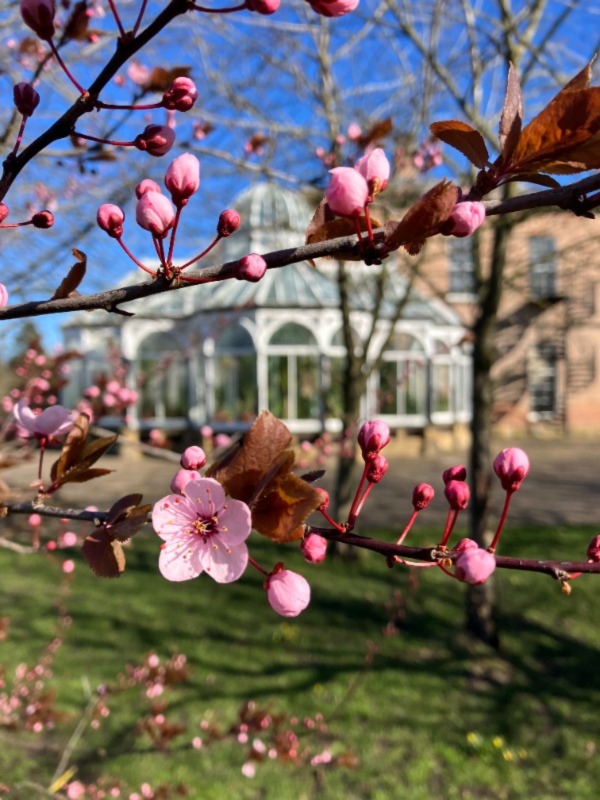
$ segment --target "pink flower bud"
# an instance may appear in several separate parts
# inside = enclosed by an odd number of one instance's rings
[[[225,238],[229,236],[239,229],[241,222],[239,213],[233,209],[226,209],[220,214],[217,226],[217,233],[220,237]]]
[[[235,277],[239,280],[246,280],[252,282],[258,282],[265,274],[267,267],[266,261],[259,254],[250,254],[237,261]]]
[[[477,543],[473,540],[469,538],[464,538],[458,542],[454,549],[461,552],[470,549],[478,549]]]
[[[381,450],[390,442],[390,431],[388,425],[384,422],[380,420],[374,420],[364,423],[361,427],[358,434],[358,443],[361,449],[362,455],[365,460],[370,459],[378,455]]]
[[[0,205],[0,225],[9,215],[9,209],[8,207],[5,203],[1,202]]]
[[[381,148],[376,148],[358,160],[355,165],[355,169],[360,172],[368,183],[371,195],[383,192],[387,186],[390,174],[390,164],[384,152]]]
[[[485,207],[480,201],[463,201],[456,204],[448,219],[444,225],[442,232],[445,235],[452,235],[458,237],[465,237],[471,235],[483,222],[486,216]]]
[[[205,452],[200,446],[190,446],[184,450],[180,460],[181,466],[186,470],[198,470],[205,466],[207,459]]]
[[[443,480],[445,485],[452,480],[461,481],[466,481],[467,472],[466,468],[462,465],[457,465],[446,469],[443,473]]]
[[[44,210],[33,215],[31,219],[33,226],[40,229],[47,229],[53,226],[54,222],[54,217],[52,213],[48,210]]]
[[[53,36],[55,31],[54,24],[54,18],[56,10],[55,5],[55,0],[21,0],[20,5],[21,14],[24,22],[36,33],[39,38],[45,41],[50,40]]]
[[[154,124],[149,124],[142,133],[138,135],[134,141],[134,145],[140,150],[148,152],[149,155],[157,157],[163,156],[170,150],[174,143],[175,139],[175,134],[172,129],[167,126]]]
[[[528,457],[524,451],[518,448],[508,448],[501,451],[494,460],[493,465],[494,470],[501,482],[503,489],[508,492],[513,492],[518,490],[529,471],[530,467],[530,463]]]
[[[590,542],[587,549],[587,555],[590,562],[600,562],[600,535],[596,535]]]
[[[325,490],[321,488],[317,488],[317,492],[321,495],[322,501],[319,509],[326,511],[329,506],[330,502],[330,498],[329,493]]]
[[[4,307],[8,305],[8,299],[9,297],[8,292],[4,284],[0,283],[0,307]]]
[[[167,92],[163,95],[162,104],[165,108],[182,112],[187,112],[193,107],[198,97],[198,92],[194,83],[190,78],[182,76],[175,79]]]
[[[280,5],[281,0],[247,0],[246,7],[250,11],[264,15],[269,15],[277,11]]]
[[[169,200],[162,194],[152,191],[147,191],[139,200],[136,206],[136,220],[141,227],[158,237],[163,238],[174,224],[175,216],[175,212]]]
[[[352,122],[348,127],[347,132],[347,136],[350,141],[355,141],[361,138],[362,134],[362,130],[360,126],[356,122]]]
[[[374,457],[368,459],[365,475],[366,479],[371,483],[377,483],[381,481],[387,472],[389,467],[389,463],[385,457],[376,454]]]
[[[270,575],[265,582],[268,602],[275,612],[285,617],[294,617],[301,613],[308,605],[310,601],[310,587],[305,578],[292,571],[283,569]]]
[[[426,483],[420,483],[414,488],[412,498],[412,503],[415,510],[423,510],[429,505],[435,494],[433,487]]]
[[[62,539],[62,547],[71,547],[77,545],[77,536],[74,532],[68,531],[63,534]]]
[[[474,548],[468,547],[458,556],[455,562],[455,574],[458,579],[469,584],[482,584],[494,571],[496,567],[496,560],[492,554],[478,547]]]
[[[125,216],[121,208],[113,204],[104,204],[98,208],[97,217],[97,224],[103,230],[112,238],[119,239],[123,233],[123,224]]]
[[[33,527],[37,527],[41,525],[42,521],[42,517],[39,514],[35,513],[29,516],[28,521],[29,525]]]
[[[180,494],[188,483],[193,480],[197,480],[202,478],[200,473],[192,469],[180,469],[175,474],[170,484],[171,491],[176,494]]]
[[[169,166],[165,175],[165,186],[170,193],[173,201],[176,207],[182,207],[186,205],[190,197],[198,190],[200,183],[200,165],[198,159],[193,155],[189,153],[185,153],[174,160]]]
[[[454,480],[450,480],[446,485],[444,491],[445,496],[450,506],[454,510],[461,510],[466,508],[470,498],[470,490],[468,484],[462,481]]]
[[[65,574],[69,574],[73,572],[75,569],[75,562],[72,560],[65,560],[62,565],[62,569]]]
[[[327,547],[327,540],[323,537],[317,534],[310,534],[302,540],[300,547],[305,560],[311,563],[319,563],[325,559]]]
[[[312,9],[317,13],[326,17],[339,17],[351,12],[358,6],[359,0],[307,0]]]
[[[162,194],[162,190],[159,184],[154,181],[150,179],[143,179],[136,187],[135,192],[138,199],[140,199],[143,195],[149,191],[154,191]]]
[[[19,82],[14,87],[13,92],[14,102],[18,112],[25,117],[30,117],[40,102],[40,97],[38,93],[30,83],[24,82]]]
[[[101,392],[100,388],[94,385],[86,388],[83,392],[84,397],[91,399],[94,399],[100,396]]]
[[[336,167],[330,171],[331,179],[325,193],[326,200],[332,212],[340,216],[361,216],[369,196],[369,188],[366,180],[357,170],[349,167]]]

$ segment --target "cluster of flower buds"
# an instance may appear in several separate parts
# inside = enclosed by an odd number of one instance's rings
[[[164,194],[159,184],[149,178],[141,181],[136,188],[137,203],[135,213],[137,224],[151,234],[161,265],[161,274],[168,279],[176,277],[191,282],[195,281],[188,276],[181,276],[182,271],[198,261],[214,248],[220,239],[228,237],[238,229],[241,223],[239,215],[235,210],[229,209],[222,212],[218,219],[216,236],[209,246],[196,256],[180,266],[173,266],[173,254],[177,230],[181,213],[200,186],[200,163],[193,154],[185,153],[174,160],[165,171],[164,184],[171,199]],[[129,250],[123,242],[125,214],[121,208],[113,204],[104,204],[97,211],[97,222],[100,228],[117,241],[130,258],[141,268],[153,276],[157,274],[140,262]],[[250,280],[258,280],[264,273],[265,264],[261,273],[253,260],[246,269],[248,276],[242,272],[237,276]],[[170,241],[166,250],[164,242],[170,232]],[[260,256],[249,256],[248,259],[260,259]]]
[[[180,467],[170,483],[171,493],[154,504],[152,516],[153,527],[163,542],[159,558],[159,570],[164,577],[171,581],[188,581],[205,572],[218,583],[229,583],[239,579],[249,563],[265,575],[264,587],[269,604],[278,614],[288,617],[296,616],[308,606],[310,599],[310,586],[302,576],[284,568],[283,563],[277,563],[271,571],[264,570],[249,555],[246,541],[250,535],[252,527],[251,511],[246,503],[226,496],[222,484],[211,478],[203,477],[200,472],[207,460],[204,450],[199,445],[186,448],[180,459]],[[301,546],[306,559],[313,562],[321,561],[325,556],[326,541],[319,536],[304,539]]]
[[[375,196],[384,191],[388,183],[390,174],[390,163],[381,148],[375,148],[358,160],[355,167],[336,167],[330,171],[331,179],[325,193],[327,203],[332,212],[339,216],[356,218],[363,215],[368,204],[372,202]]]

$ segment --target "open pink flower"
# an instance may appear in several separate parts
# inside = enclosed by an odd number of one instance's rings
[[[74,414],[58,404],[46,409],[38,415],[28,406],[25,399],[21,399],[12,411],[19,425],[30,433],[42,438],[49,438],[61,436],[69,432],[74,424]]]
[[[162,545],[159,561],[159,569],[164,577],[172,581],[185,581],[196,577],[205,571],[218,583],[227,583],[237,580],[243,573],[248,563],[248,551],[245,542],[251,531],[251,515],[248,506],[243,502],[226,497],[222,486],[216,480],[205,478],[189,481],[182,490],[181,495],[168,495],[155,504],[152,516],[153,525],[157,533],[166,543]]]

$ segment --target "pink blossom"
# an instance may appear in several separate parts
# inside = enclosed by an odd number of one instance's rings
[[[420,483],[414,488],[412,498],[412,503],[415,510],[423,510],[429,505],[435,494],[433,487],[426,483]]]
[[[8,299],[9,297],[8,292],[4,284],[0,283],[0,307],[4,307],[8,305]]]
[[[362,130],[360,126],[356,122],[352,122],[348,127],[347,132],[347,136],[350,141],[355,141],[361,138],[362,134]]]
[[[369,196],[369,188],[366,180],[357,170],[349,167],[336,167],[330,171],[331,179],[325,193],[326,200],[332,212],[340,216],[361,216]]]
[[[200,183],[200,165],[198,159],[193,155],[189,153],[185,153],[174,160],[167,169],[165,176],[165,186],[170,193],[173,201],[176,207],[182,207],[186,205],[190,197],[198,190]]]
[[[150,75],[150,69],[136,60],[134,60],[129,63],[127,70],[128,77],[137,85],[143,85],[148,82]]]
[[[100,396],[102,390],[97,386],[92,386],[86,388],[83,392],[84,396],[90,399],[94,399]]]
[[[214,448],[219,449],[225,448],[229,446],[231,442],[231,438],[227,434],[221,433],[214,436]]]
[[[212,437],[213,433],[213,429],[208,425],[204,425],[200,430],[201,436],[202,434],[203,439],[208,439]]]
[[[154,507],[152,517],[153,526],[158,534],[165,542],[161,549],[159,568],[164,577],[172,581],[185,581],[196,577],[205,571],[218,583],[228,583],[236,580],[244,573],[248,560],[248,552],[245,542],[251,532],[251,516],[249,508],[243,502],[226,497],[222,486],[216,480],[205,478],[191,481],[184,488],[181,495],[170,495],[157,502]]]
[[[136,187],[135,192],[138,199],[140,199],[143,195],[149,191],[154,191],[162,194],[162,190],[159,184],[154,181],[150,179],[143,179]]]
[[[73,413],[58,405],[44,410],[41,414],[37,415],[30,409],[25,400],[21,399],[12,411],[19,425],[30,433],[42,438],[48,438],[61,436],[69,432],[74,424]]]
[[[267,267],[266,261],[259,255],[253,253],[245,256],[237,262],[236,266],[235,275],[238,280],[246,280],[250,282],[258,282],[265,274]]]
[[[518,490],[529,471],[530,467],[529,459],[526,453],[519,448],[508,448],[501,451],[494,460],[493,465],[494,470],[501,482],[503,489],[508,492],[513,492]]]
[[[456,204],[444,226],[443,235],[452,235],[458,237],[466,237],[472,234],[483,222],[486,216],[485,207],[480,201],[463,201]]]
[[[108,409],[113,408],[117,405],[118,401],[116,397],[109,393],[105,393],[102,398],[103,405]]]
[[[181,466],[187,470],[198,470],[205,466],[207,459],[205,452],[200,446],[190,446],[184,450],[180,460]]]
[[[84,784],[79,781],[72,781],[67,786],[67,796],[68,800],[79,800],[85,797],[86,790]]]
[[[456,465],[447,469],[443,473],[443,480],[445,484],[452,480],[462,481],[466,481],[467,472],[466,468],[462,465]]]
[[[184,468],[177,471],[171,481],[170,486],[172,492],[177,493],[182,493],[186,485],[192,480],[197,480],[202,477],[199,472],[193,469]]]
[[[229,236],[239,229],[241,222],[239,213],[233,209],[225,209],[219,216],[217,227],[217,232],[220,237],[225,238]]]
[[[384,191],[388,184],[390,173],[390,164],[384,152],[381,148],[375,148],[356,162],[355,169],[359,171],[368,183],[371,194],[373,195]]]
[[[471,584],[482,584],[494,571],[496,567],[496,560],[492,554],[478,547],[469,547],[464,549],[455,562],[455,573],[457,578],[462,581]]]
[[[25,117],[30,117],[40,102],[40,97],[38,93],[30,83],[24,82],[19,82],[14,86],[13,93],[14,102],[18,112]]]
[[[171,128],[167,126],[154,124],[149,124],[142,133],[138,135],[134,141],[135,147],[146,152],[152,156],[159,157],[165,155],[171,148],[175,141],[175,135]]]
[[[121,384],[116,380],[112,380],[107,383],[106,388],[107,392],[111,394],[117,394],[121,388]]]
[[[445,496],[450,506],[454,510],[462,510],[466,508],[470,499],[470,490],[468,485],[464,481],[450,480],[446,485],[444,491]]]
[[[319,563],[325,559],[327,547],[327,540],[323,537],[317,534],[310,534],[302,540],[300,547],[305,560],[311,563]]]
[[[54,24],[54,18],[56,11],[55,0],[21,0],[20,5],[21,14],[24,22],[35,32],[40,39],[45,40],[50,40],[53,36],[55,31]]]
[[[62,539],[62,547],[72,547],[76,545],[78,538],[74,532],[68,531],[63,534]]]
[[[246,6],[250,11],[264,15],[269,15],[275,13],[280,6],[281,0],[247,0]]]
[[[39,514],[35,513],[30,515],[28,519],[28,523],[33,527],[37,527],[41,525],[42,521],[42,517]]]
[[[163,96],[162,103],[165,108],[182,112],[187,112],[193,107],[198,97],[198,92],[193,80],[188,77],[180,76],[175,79],[169,89]]]
[[[390,441],[390,431],[388,425],[384,422],[380,420],[374,420],[364,423],[361,427],[358,434],[358,442],[364,459],[374,458]]]
[[[307,0],[312,9],[317,13],[326,17],[340,17],[355,10],[359,3],[359,0]]]
[[[265,582],[268,602],[275,612],[286,617],[294,617],[300,614],[308,605],[310,601],[310,586],[304,577],[290,570],[282,569],[269,576]]]
[[[121,208],[113,204],[103,204],[98,210],[96,219],[99,227],[111,237],[117,239],[121,237],[123,233],[123,224],[125,216]]]
[[[139,199],[136,208],[136,220],[141,227],[149,231],[154,235],[160,238],[164,237],[174,224],[175,216],[175,212],[169,200],[162,194],[152,191],[148,191]]]
[[[65,560],[62,565],[62,569],[65,574],[71,574],[75,569],[75,562],[72,560]]]

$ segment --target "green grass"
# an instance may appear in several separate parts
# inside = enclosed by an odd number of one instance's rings
[[[554,798],[595,800],[600,794],[600,769],[596,751],[600,741],[600,642],[597,577],[591,576],[575,581],[571,597],[562,596],[559,586],[548,577],[504,572],[497,576],[502,646],[498,653],[473,643],[463,633],[463,587],[431,568],[412,577],[402,569],[388,570],[381,560],[368,554],[357,564],[331,560],[316,568],[302,563],[291,547],[285,563],[310,578],[314,597],[308,610],[296,620],[281,620],[266,605],[258,576],[250,574],[236,584],[220,588],[206,577],[187,584],[168,584],[156,571],[156,541],[145,535],[128,554],[128,570],[119,581],[100,581],[79,561],[65,605],[74,622],[53,664],[56,704],[69,718],[49,735],[0,731],[0,784],[28,779],[48,786],[60,752],[85,702],[81,683],[111,683],[127,662],[136,663],[151,651],[165,657],[180,651],[189,656],[189,680],[167,692],[169,719],[187,724],[187,731],[162,753],[131,733],[141,709],[148,705],[138,687],[109,702],[112,712],[99,731],[87,730],[72,758],[82,781],[114,776],[133,789],[143,782],[187,785],[190,797],[205,800],[300,800],[304,798],[390,800]],[[238,708],[248,699],[277,712],[302,718],[322,712],[328,725],[327,733],[301,732],[301,745],[317,752],[330,745],[334,755],[353,754],[358,765],[320,767],[266,760],[250,780],[240,773],[247,751],[229,736],[196,751],[189,745],[201,718],[218,723],[223,731],[236,721]],[[44,557],[25,557],[4,551],[0,555],[4,615],[11,617],[10,636],[0,644],[0,659],[9,678],[18,662],[34,663],[53,634],[60,567]],[[594,531],[508,530],[502,553],[566,557],[583,552]],[[259,541],[252,554],[268,565],[281,557],[281,551]]]

